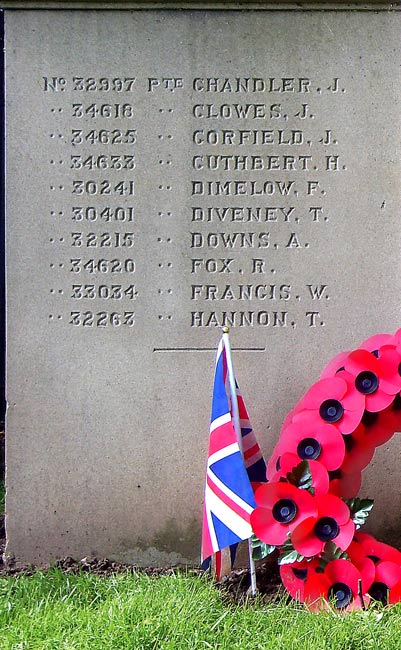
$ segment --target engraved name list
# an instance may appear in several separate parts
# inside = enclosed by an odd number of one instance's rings
[[[48,73],[39,81],[48,106],[49,128],[48,141],[50,189],[54,200],[48,212],[51,216],[48,239],[55,258],[50,262],[52,307],[47,317],[50,322],[77,328],[134,328],[140,318],[181,324],[190,329],[221,326],[291,328],[313,328],[325,325],[325,304],[332,296],[327,279],[314,275],[300,285],[296,267],[304,255],[313,260],[314,250],[325,242],[327,225],[336,217],[325,206],[332,177],[345,174],[347,168],[340,151],[342,135],[319,117],[319,101],[325,97],[337,111],[345,99],[346,90],[340,78],[315,80],[304,77],[136,77],[134,72],[118,77],[63,77]],[[150,259],[168,283],[153,296],[144,281]],[[144,223],[154,222],[146,260],[135,253]],[[157,145],[150,156],[140,145],[157,134]],[[184,119],[191,128],[180,128]],[[142,209],[135,204],[140,196]]]

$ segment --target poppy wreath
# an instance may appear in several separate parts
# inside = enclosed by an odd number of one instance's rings
[[[267,482],[259,486],[255,493],[256,509],[251,513],[253,555],[255,559],[261,559],[276,551],[283,585],[292,597],[315,611],[332,606],[337,610],[348,611],[367,608],[370,602],[378,601],[386,605],[401,601],[401,552],[360,530],[373,506],[373,500],[358,498],[362,471],[370,463],[376,448],[388,441],[395,432],[401,430],[401,328],[394,335],[380,334],[365,340],[357,349],[339,354],[324,368],[320,378],[306,393],[286,418],[267,468]]]

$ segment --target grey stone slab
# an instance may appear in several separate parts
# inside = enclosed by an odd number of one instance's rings
[[[277,439],[282,420],[332,356],[379,331],[393,331],[399,327],[400,263],[400,16],[395,13],[317,12],[97,11],[6,11],[8,372],[7,455],[7,554],[21,561],[45,561],[62,556],[102,555],[146,564],[196,560],[198,556],[214,357],[221,324],[232,325],[233,363],[259,439],[267,456]],[[398,485],[400,442],[394,439],[385,459],[386,489],[377,463],[367,470],[367,492],[378,492],[379,506],[373,516],[373,530],[384,534],[389,527],[385,511],[400,512]],[[400,516],[393,523],[393,538],[401,529]]]

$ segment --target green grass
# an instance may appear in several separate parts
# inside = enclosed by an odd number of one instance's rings
[[[308,613],[302,605],[264,604],[261,600],[241,606],[231,606],[207,579],[182,574],[153,578],[142,575],[120,575],[105,579],[90,575],[68,575],[54,569],[47,573],[37,573],[32,577],[0,578],[0,649],[48,650],[52,649],[101,650],[133,649],[138,650],[198,650],[207,648],[230,650],[291,650],[296,648],[302,650],[351,650],[376,648],[393,650],[400,647],[401,606],[345,615],[325,613],[318,615]]]
[[[73,575],[54,569],[48,572],[38,572],[31,576],[0,578],[0,650],[203,650],[208,648],[215,650],[396,650],[400,648],[401,604],[387,609],[377,609],[345,615],[329,613],[311,614],[302,605],[281,603],[267,604],[260,598],[239,607],[230,604],[208,579],[179,573],[175,575],[156,578],[143,575],[117,575],[106,579],[89,574]],[[4,501],[4,486],[0,483],[0,509]]]

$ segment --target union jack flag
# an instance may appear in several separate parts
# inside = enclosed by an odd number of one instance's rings
[[[261,450],[250,422],[248,413],[242,396],[236,381],[237,395],[237,400],[238,404],[241,428],[242,446],[244,461],[248,476],[252,484],[257,484],[266,482],[266,465]]]
[[[202,566],[206,567],[212,556],[228,546],[234,556],[237,543],[247,539],[253,534],[250,522],[250,514],[256,506],[251,481],[266,481],[266,468],[242,398],[237,387],[237,397],[241,423],[241,433],[245,457],[244,461],[234,427],[230,402],[227,392],[227,351],[222,337],[217,351],[214,382],[208,458],[206,477],[201,556]]]

